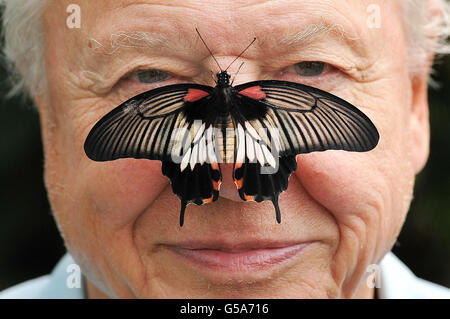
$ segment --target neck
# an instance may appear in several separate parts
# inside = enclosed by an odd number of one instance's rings
[[[375,288],[371,288],[367,286],[364,280],[363,282],[360,286],[356,291],[354,295],[353,294],[353,299],[375,299]]]
[[[86,278],[85,280],[86,286],[86,295],[87,293],[86,299],[111,299],[111,298],[100,290],[94,285]]]

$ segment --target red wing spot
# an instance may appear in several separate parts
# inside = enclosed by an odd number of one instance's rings
[[[262,91],[261,86],[252,86],[254,87],[250,87],[238,92],[239,94],[244,95],[251,98],[258,100],[266,98],[266,94]]]
[[[209,95],[209,93],[205,91],[197,89],[192,89],[190,88],[184,98],[184,101],[189,102],[194,102],[200,99]]]

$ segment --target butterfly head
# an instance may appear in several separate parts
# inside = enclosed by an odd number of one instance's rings
[[[216,74],[217,78],[217,85],[220,87],[228,87],[230,84],[230,74],[225,71],[221,71]]]

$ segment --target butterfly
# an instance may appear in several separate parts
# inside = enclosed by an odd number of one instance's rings
[[[169,178],[173,192],[181,201],[180,226],[183,226],[186,207],[192,202],[198,206],[218,200],[222,180],[221,163],[233,163],[233,178],[241,200],[261,202],[268,199],[274,204],[277,222],[281,223],[281,214],[278,203],[279,195],[288,188],[289,177],[297,168],[296,155],[329,150],[342,150],[356,152],[365,152],[373,149],[379,141],[379,133],[369,118],[357,108],[339,97],[314,87],[293,82],[274,80],[254,81],[234,86],[230,82],[231,77],[226,68],[215,75],[216,87],[192,83],[173,84],[150,90],[133,97],[115,108],[99,120],[89,132],[84,145],[85,154],[93,161],[109,161],[122,158],[131,158],[157,160],[162,161],[162,173]]]

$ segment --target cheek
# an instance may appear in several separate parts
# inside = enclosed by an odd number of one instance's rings
[[[95,162],[86,157],[83,146],[86,136],[96,120],[92,118],[99,115],[88,111],[81,112],[80,105],[73,103],[67,105],[57,113],[56,120],[53,126],[43,125],[44,136],[48,136],[44,142],[46,170],[45,171],[47,187],[53,210],[65,233],[76,232],[76,227],[84,227],[91,231],[95,228],[102,228],[100,236],[108,236],[118,230],[129,231],[135,220],[150,207],[164,189],[170,186],[168,179],[161,173],[161,162],[142,159],[122,159],[105,162]],[[90,105],[90,109],[100,109],[102,105],[108,103],[95,104],[91,101],[84,99],[83,104]],[[60,101],[61,97],[57,96],[53,99]]]
[[[394,143],[382,139],[376,149],[366,153],[357,153],[338,151],[330,151],[299,156],[299,168],[296,175],[309,195],[328,210],[334,217],[340,230],[341,236],[340,241],[349,241],[348,235],[352,236],[352,240],[355,250],[365,247],[365,253],[370,254],[373,262],[380,256],[390,249],[400,230],[407,212],[411,198],[414,176],[408,149],[410,144],[405,140]],[[381,137],[388,133],[380,131]]]
[[[345,269],[352,269],[363,260],[370,260],[374,262],[374,254],[379,255],[381,246],[387,241],[383,227],[384,219],[389,217],[392,199],[386,177],[377,168],[372,154],[366,153],[352,153],[331,151],[321,154],[312,154],[300,161],[300,168],[297,174],[305,189],[313,199],[325,207],[335,220],[339,231],[339,241],[337,250],[334,256],[334,264],[338,266],[334,269],[336,278],[343,278],[345,274],[339,273]]]
[[[65,185],[61,192],[56,191],[51,201],[55,217],[67,247],[80,265],[90,280],[95,283],[105,291],[127,291],[124,287],[114,288],[103,286],[103,283],[114,283],[117,276],[117,269],[122,269],[124,261],[128,264],[130,269],[129,278],[137,277],[142,278],[142,266],[135,246],[133,229],[140,215],[155,213],[150,207],[156,203],[160,194],[165,188],[170,186],[166,177],[162,175],[160,162],[147,160],[125,159],[102,163],[92,162],[85,158],[77,168],[66,165],[64,161],[52,161],[60,173],[55,179],[55,174],[51,174],[49,169],[46,174],[52,175],[48,191],[59,189],[57,185]]]
[[[167,178],[161,174],[161,162],[142,159],[123,159],[107,162],[95,162],[88,159],[85,155],[81,156],[76,152],[54,152],[48,147],[46,151],[46,165],[45,174],[46,184],[53,211],[65,234],[77,230],[72,228],[82,225],[91,232],[94,227],[103,229],[101,236],[108,236],[116,231],[129,231],[136,219],[153,205],[163,190],[170,185]],[[74,157],[82,157],[77,166],[73,165]]]
[[[384,192],[386,187],[384,178],[377,168],[374,160],[371,155],[365,154],[329,151],[329,152],[312,154],[301,157],[299,164],[299,169],[296,173],[307,191],[311,196],[334,214],[346,213],[361,209],[367,205],[376,207],[380,206],[383,199],[378,197]]]
[[[141,159],[122,159],[114,161],[101,163],[89,163],[82,176],[79,177],[77,182],[79,191],[83,193],[79,197],[85,197],[86,202],[91,204],[91,208],[100,218],[105,217],[109,219],[114,223],[113,228],[118,229],[124,225],[132,223],[145,211],[153,204],[155,200],[165,188],[170,186],[166,177],[161,174],[161,162]]]

